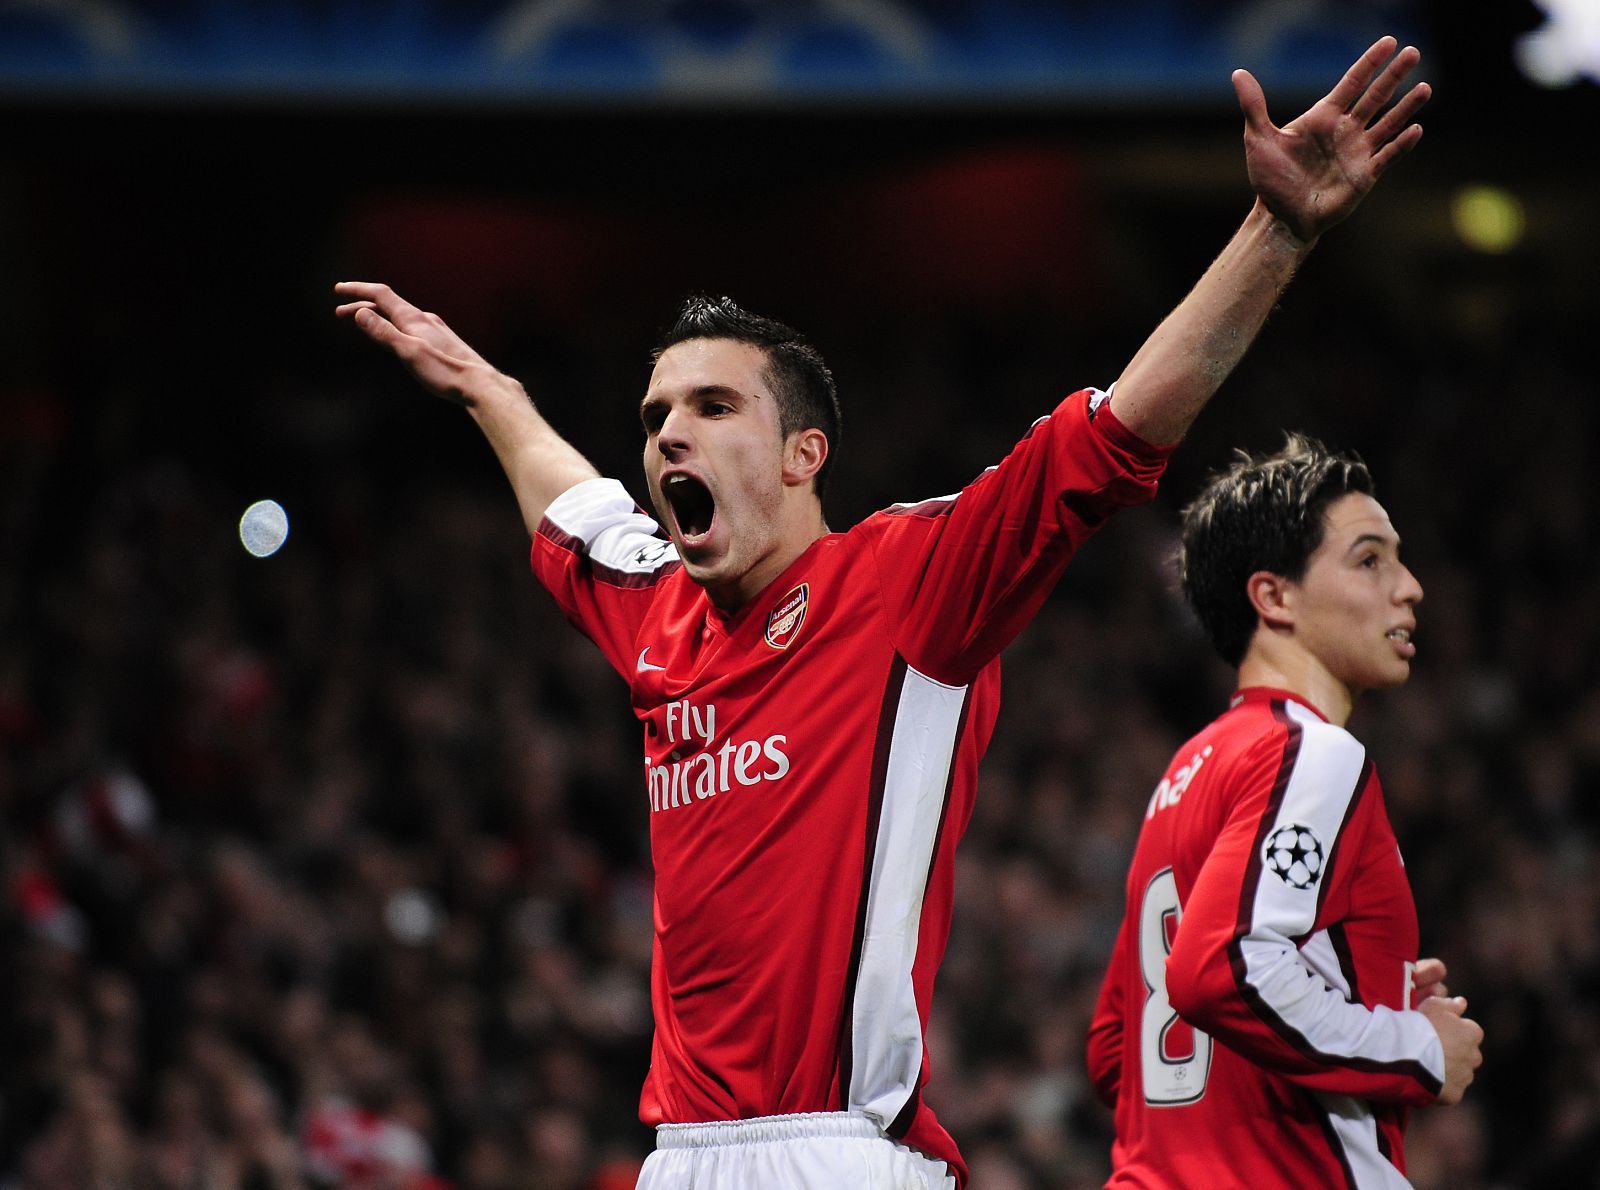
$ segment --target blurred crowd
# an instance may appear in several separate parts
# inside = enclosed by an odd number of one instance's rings
[[[412,437],[302,461],[283,498],[292,528],[281,552],[258,560],[239,547],[236,518],[250,499],[218,450],[139,434],[150,390],[10,393],[0,460],[0,1186],[10,1190],[622,1190],[652,1141],[634,1114],[649,1051],[650,870],[639,736],[620,681],[534,584],[514,503],[465,416],[411,393],[373,356],[368,383],[423,418]],[[1122,515],[1085,550],[1006,662],[1004,708],[958,863],[957,914],[929,1028],[933,1104],[971,1160],[974,1190],[1080,1190],[1107,1174],[1111,1124],[1083,1076],[1084,1034],[1121,912],[1123,874],[1150,789],[1176,747],[1224,706],[1230,683],[1175,593],[1171,564],[1177,509],[1234,443],[1270,450],[1291,425],[1366,454],[1426,593],[1411,684],[1366,700],[1351,726],[1375,757],[1419,905],[1425,953],[1440,955],[1487,1032],[1485,1068],[1463,1107],[1417,1113],[1407,1146],[1418,1187],[1552,1187],[1585,1184],[1600,1157],[1600,682],[1600,559],[1593,400],[1558,327],[1505,341],[1387,342],[1309,292],[1284,315],[1176,459],[1157,505]],[[812,331],[846,383],[837,529],[877,505],[947,492],[992,460],[1071,385],[1108,382],[1112,347],[1083,374],[1065,376],[1060,335],[1027,317]],[[595,378],[575,352],[567,375],[541,378],[627,410],[638,393]],[[617,420],[564,407],[561,428],[588,450]],[[285,409],[364,399],[356,390],[285,397]]]

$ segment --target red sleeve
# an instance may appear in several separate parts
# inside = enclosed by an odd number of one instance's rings
[[[657,584],[681,566],[671,542],[660,535],[657,524],[636,506],[619,482],[601,477],[575,485],[550,504],[534,538],[530,558],[535,577],[551,592],[567,619],[592,639],[627,682],[633,679],[637,665],[634,643],[644,618],[654,600]]]
[[[1194,879],[1165,969],[1171,1006],[1186,1020],[1254,1063],[1308,1087],[1375,1101],[1419,1105],[1434,1101],[1443,1082],[1443,1054],[1436,1032],[1421,1013],[1354,1001],[1329,925],[1337,927],[1338,907],[1348,903],[1351,883],[1367,866],[1362,853],[1377,798],[1372,770],[1360,745],[1340,728],[1285,712],[1284,730],[1252,749],[1228,778],[1235,789],[1227,821]]]
[[[1088,1035],[1087,1070],[1097,1097],[1108,1106],[1115,1108],[1118,1096],[1124,1047],[1125,992],[1122,974],[1127,961],[1131,935],[1128,918],[1124,917],[1101,989]]]
[[[1074,553],[1117,509],[1151,499],[1172,447],[1152,447],[1117,421],[1103,395],[1086,390],[1070,395],[1050,416],[1039,420],[1007,457],[954,497],[894,508],[875,518],[877,562],[898,650],[925,676],[963,685],[1008,644],[1037,611]]]

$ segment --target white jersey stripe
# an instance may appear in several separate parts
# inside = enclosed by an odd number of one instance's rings
[[[1290,879],[1271,870],[1260,855],[1247,932],[1237,943],[1246,985],[1281,1033],[1309,1055],[1353,1063],[1392,1064],[1417,1061],[1442,1084],[1444,1069],[1442,1049],[1432,1025],[1419,1013],[1352,1003],[1330,939],[1310,940],[1304,953],[1296,944],[1314,925],[1329,863],[1320,863],[1309,880],[1304,869]],[[1337,857],[1339,837],[1361,786],[1366,766],[1364,749],[1347,731],[1327,723],[1295,702],[1284,702],[1286,714],[1300,733],[1299,750],[1275,815],[1261,837],[1268,842],[1290,827],[1311,835],[1324,862]]]
[[[886,1131],[915,1091],[922,1061],[922,1028],[912,982],[923,901],[968,688],[944,685],[908,667],[896,711],[885,775],[880,821],[871,866],[859,966],[851,1014],[852,1065],[847,1110],[871,1116]]]
[[[1365,749],[1346,731],[1327,723],[1294,702],[1283,703],[1287,716],[1300,727],[1301,736],[1298,755],[1268,835],[1291,826],[1307,827],[1319,846],[1322,865],[1331,858],[1360,783],[1365,761]],[[1256,890],[1255,918],[1269,920],[1287,936],[1298,938],[1309,932],[1315,922],[1325,874],[1321,865],[1303,887],[1263,871]]]
[[[1409,1190],[1411,1184],[1381,1151],[1376,1122],[1370,1104],[1350,1096],[1319,1094],[1314,1097],[1326,1114],[1328,1123],[1342,1148],[1342,1157],[1352,1175],[1356,1190]]]

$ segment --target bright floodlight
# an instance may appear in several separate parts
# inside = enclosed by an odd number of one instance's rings
[[[261,500],[249,506],[241,518],[239,529],[241,541],[247,551],[257,557],[266,557],[275,553],[285,542],[289,528],[287,515],[281,505],[272,500]]]

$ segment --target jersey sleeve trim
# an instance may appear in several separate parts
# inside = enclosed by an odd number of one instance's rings
[[[1120,422],[1111,410],[1108,400],[1110,393],[1091,388],[1071,394],[1052,414],[1036,419],[1022,438],[1024,442],[1055,416],[1080,399],[1085,402],[1085,417],[1091,428],[1117,452],[1126,457],[1123,462],[1131,474],[1143,474],[1152,469],[1158,474],[1177,445],[1160,446],[1149,443]],[[890,515],[933,517],[948,513],[962,493],[953,493],[919,501],[895,503],[883,511]],[[979,474],[978,480],[998,469],[991,465]]]
[[[1151,443],[1128,427],[1115,414],[1110,402],[1111,390],[1087,389],[1089,404],[1088,409],[1091,423],[1113,446],[1130,455],[1150,461],[1164,463],[1180,443],[1160,444]]]
[[[538,528],[538,538],[588,561],[594,579],[617,587],[634,588],[651,586],[682,565],[670,541],[661,535],[660,526],[637,506],[618,480],[600,477],[574,485],[551,502]]]
[[[912,503],[897,503],[884,510],[886,515],[935,517],[946,513],[952,509],[959,494],[953,494],[934,498]],[[991,466],[984,474],[993,469]]]

